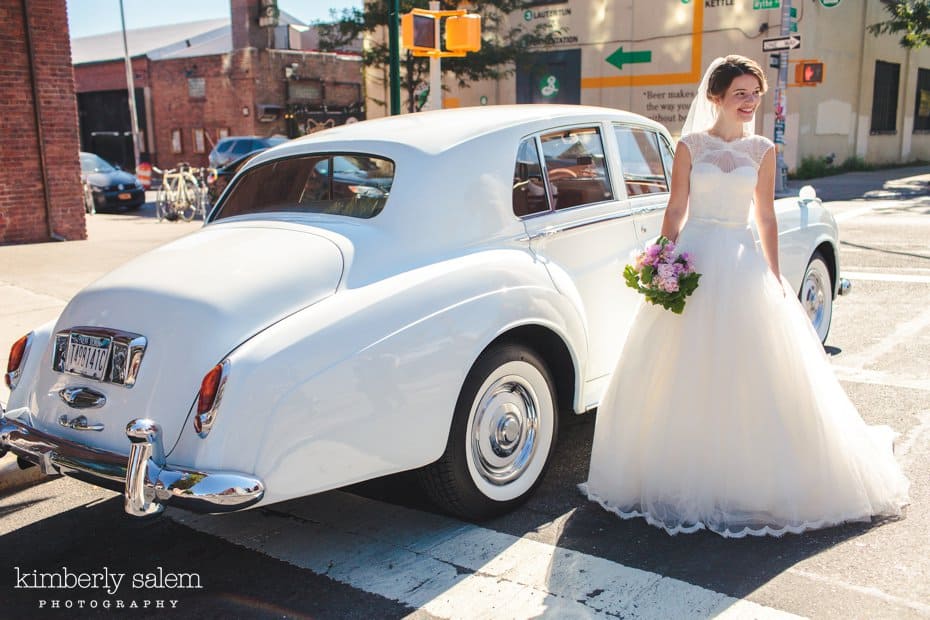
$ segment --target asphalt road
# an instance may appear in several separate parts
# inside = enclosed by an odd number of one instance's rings
[[[124,517],[120,496],[64,478],[0,492],[2,617],[121,617],[466,618],[545,617],[664,618],[707,617],[930,618],[930,528],[927,473],[930,463],[930,379],[925,364],[930,355],[930,176],[900,180],[926,170],[905,170],[868,178],[849,176],[814,183],[842,225],[841,268],[853,283],[853,294],[837,301],[827,352],[845,388],[867,422],[892,425],[900,434],[896,454],[912,482],[912,503],[904,520],[845,526],[778,539],[727,540],[705,533],[672,537],[637,520],[621,521],[580,497],[575,486],[585,479],[595,416],[565,418],[554,464],[534,498],[510,515],[482,524],[469,524],[437,514],[416,492],[408,476],[396,476],[343,490],[223,517],[204,517],[169,509],[167,517],[145,522]],[[0,309],[0,348],[4,350],[27,321],[53,316],[76,289],[135,252],[193,229],[197,224],[159,224],[142,215],[98,214],[89,223],[92,241],[0,249],[0,292],[20,306]],[[29,588],[31,572],[62,574],[126,575],[118,587]],[[96,263],[86,266],[81,254],[95,253]],[[137,227],[130,243],[126,227]]]

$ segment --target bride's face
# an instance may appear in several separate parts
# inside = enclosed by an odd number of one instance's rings
[[[722,97],[716,98],[715,102],[719,109],[719,115],[727,117],[734,121],[744,123],[752,120],[755,112],[761,102],[762,90],[759,82],[753,75],[746,74],[738,76],[734,79]]]

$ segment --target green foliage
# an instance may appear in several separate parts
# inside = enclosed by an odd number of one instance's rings
[[[801,180],[810,179],[841,174],[848,172],[873,170],[876,167],[867,163],[863,158],[856,156],[852,156],[843,161],[842,165],[836,166],[832,165],[828,159],[824,157],[809,156],[802,158],[801,165],[789,176],[793,179],[797,179]]]
[[[888,20],[868,26],[868,31],[874,35],[888,34],[901,35],[900,46],[907,48],[919,48],[930,44],[930,0],[882,0],[885,9],[891,15]]]
[[[865,171],[872,170],[874,167],[866,162],[864,159],[858,156],[849,156],[840,166],[842,172]]]
[[[798,179],[807,179],[823,177],[839,173],[838,169],[832,166],[828,163],[827,159],[823,157],[807,156],[802,159],[800,164],[791,177]]]
[[[546,19],[532,26],[526,25],[512,26],[509,14],[526,9],[523,0],[472,0],[473,12],[482,17],[482,48],[461,58],[443,58],[441,64],[443,73],[455,76],[458,87],[466,88],[478,80],[499,80],[514,74],[518,63],[529,59],[538,48],[554,45],[563,33],[553,28]],[[368,43],[362,53],[362,62],[367,67],[388,67],[390,60],[390,48],[386,38],[391,0],[366,0],[363,9],[346,9],[339,13],[331,10],[332,23],[317,23],[320,33],[320,47],[325,51],[339,50],[359,37],[368,35]],[[416,57],[408,52],[401,60],[401,87],[407,94],[408,110],[412,112],[416,104],[414,93],[418,85],[429,81],[429,58]],[[429,0],[400,0],[400,15],[404,14],[415,8],[428,9]],[[440,0],[440,10],[459,9],[459,0]]]

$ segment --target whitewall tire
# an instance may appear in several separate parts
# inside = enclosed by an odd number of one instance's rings
[[[815,252],[806,269],[799,295],[799,299],[821,341],[825,342],[831,325],[833,301],[833,285],[829,269],[823,255],[819,252]]]
[[[552,456],[558,432],[557,401],[552,377],[545,363],[535,352],[516,344],[504,344],[487,349],[475,363],[465,381],[458,399],[445,452],[439,460],[422,470],[420,478],[428,495],[446,511],[468,519],[484,519],[506,512],[526,500],[540,482]]]

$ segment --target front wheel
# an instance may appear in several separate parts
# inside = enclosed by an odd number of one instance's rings
[[[520,345],[506,344],[487,349],[477,360],[465,380],[456,405],[445,452],[439,460],[420,471],[420,481],[430,498],[448,512],[467,519],[482,520],[505,512],[525,501],[541,481],[553,453],[558,429],[557,401],[550,372],[542,359],[534,352]]]
[[[163,185],[158,191],[156,195],[155,208],[156,217],[159,222],[166,218],[169,206],[168,205],[168,200],[167,193]]]
[[[806,269],[799,296],[800,302],[808,315],[821,342],[825,342],[830,328],[832,318],[833,288],[829,269],[822,253],[818,251],[814,253]]]

